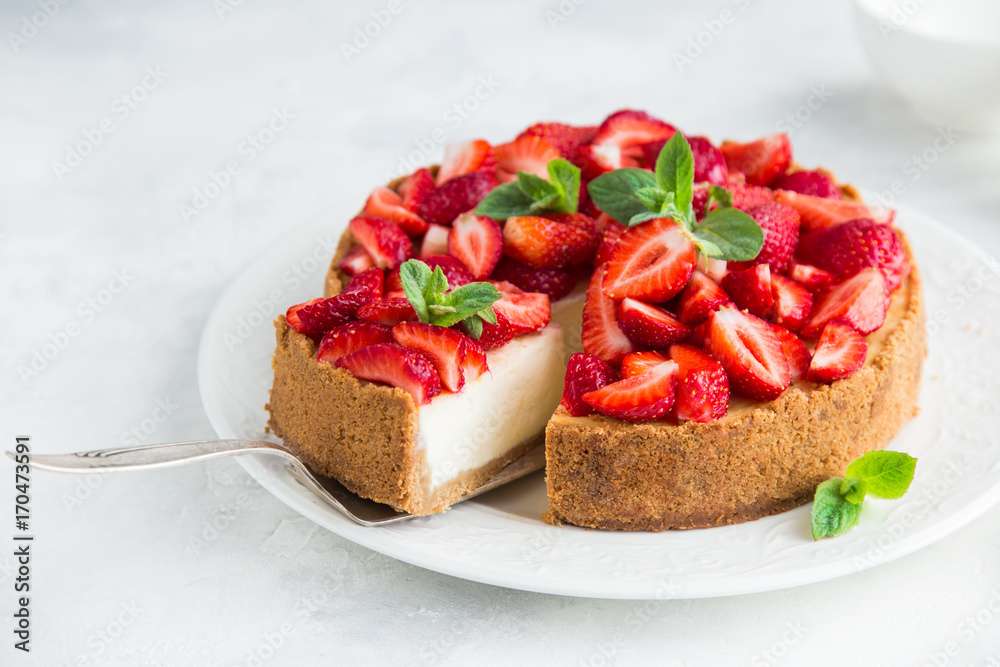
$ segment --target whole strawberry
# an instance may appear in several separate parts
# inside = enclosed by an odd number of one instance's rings
[[[731,267],[735,269],[766,263],[776,272],[784,272],[792,262],[796,246],[798,244],[800,219],[798,213],[792,208],[773,202],[769,202],[750,208],[746,211],[760,226],[764,233],[763,245],[757,257],[749,262],[731,263]]]
[[[864,268],[873,267],[879,268],[885,277],[888,289],[892,291],[900,284],[908,271],[908,264],[902,242],[893,227],[867,218],[860,218],[810,233],[802,239],[799,252],[804,261],[833,274],[835,281],[840,282],[856,274]]]
[[[591,408],[581,398],[583,394],[599,389],[617,380],[617,374],[612,366],[595,355],[577,352],[571,355],[568,361],[561,404],[574,416],[582,416],[592,413]]]

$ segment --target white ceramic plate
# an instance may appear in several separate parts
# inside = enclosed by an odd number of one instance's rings
[[[926,365],[919,417],[906,426],[891,446],[919,457],[916,478],[907,496],[899,501],[868,501],[859,525],[845,536],[816,543],[810,539],[808,506],[737,526],[663,533],[613,533],[547,525],[539,519],[547,504],[541,472],[440,515],[378,528],[359,527],[316,500],[278,467],[246,459],[243,466],[269,491],[303,515],[347,539],[400,560],[457,577],[519,589],[577,596],[642,599],[711,597],[779,589],[837,577],[895,559],[939,539],[983,513],[1000,498],[1000,424],[994,402],[1000,394],[1000,272],[996,263],[944,226],[914,212],[900,211],[897,222],[909,234],[925,278],[930,354]],[[222,296],[208,322],[200,345],[199,382],[205,410],[220,437],[260,436],[271,373],[272,319],[287,306],[317,295],[340,229],[301,229],[257,260]]]

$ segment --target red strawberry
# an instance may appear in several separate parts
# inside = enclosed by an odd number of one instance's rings
[[[589,225],[582,223],[589,220],[585,215],[570,216],[517,216],[509,218],[504,225],[503,233],[504,251],[507,256],[535,268],[561,268],[569,265],[587,262],[594,254],[598,240],[592,221]]]
[[[813,297],[810,291],[792,279],[776,274],[771,276],[771,283],[773,294],[775,322],[780,325],[793,331],[799,330],[808,318],[811,312],[813,301]]]
[[[807,338],[813,338],[819,335],[823,327],[830,321],[842,320],[853,327],[861,333],[866,335],[880,328],[884,322],[889,303],[889,299],[885,279],[882,273],[877,269],[871,267],[861,271],[848,280],[833,287],[820,299],[813,309],[812,316],[801,333]]]
[[[810,380],[828,383],[851,376],[864,365],[867,354],[867,343],[864,337],[850,326],[840,322],[830,322],[823,329],[807,373]]]
[[[491,324],[483,321],[483,330],[478,342],[484,350],[489,350],[501,347],[510,341],[516,335],[508,319],[501,312],[496,312],[496,316],[497,324]]]
[[[822,170],[804,170],[785,174],[777,179],[772,185],[773,189],[786,190],[817,197],[839,199],[841,198],[841,192],[828,173]]]
[[[405,321],[417,319],[417,315],[409,301],[405,298],[387,298],[372,302],[363,306],[358,310],[357,315],[361,320],[380,323],[389,326]]]
[[[442,385],[451,392],[458,392],[465,383],[465,379],[462,364],[465,354],[466,344],[472,339],[457,330],[420,322],[402,322],[392,327],[391,334],[397,343],[407,348],[421,352],[429,358],[438,370]]]
[[[717,283],[700,271],[694,271],[688,284],[680,298],[678,312],[681,321],[688,325],[695,325],[707,319],[712,312],[731,301],[728,295]]]
[[[464,377],[467,383],[477,379],[489,370],[485,351],[480,342],[472,339],[468,338],[465,345],[461,363]]]
[[[602,212],[601,216],[607,220],[601,231],[601,238],[595,258],[594,265],[599,266],[605,263],[610,259],[619,239],[627,228]]]
[[[728,177],[728,170],[725,158],[721,150],[705,137],[699,136],[691,136],[687,138],[694,157],[694,179],[695,183],[706,182],[718,185],[725,185]]]
[[[664,348],[687,337],[690,330],[671,314],[665,310],[631,298],[624,298],[618,307],[618,322],[621,329],[636,346],[651,348]]]
[[[723,306],[709,318],[708,349],[727,371],[734,390],[754,399],[771,400],[778,397],[792,382],[792,371],[787,360],[778,328],[766,321],[731,306]]]
[[[450,255],[434,255],[422,259],[432,270],[440,266],[447,279],[450,288],[459,287],[474,281],[473,277],[462,261]]]
[[[724,416],[727,412],[730,395],[729,380],[722,365],[710,355],[703,351],[687,345],[673,345],[670,349],[670,357],[678,366],[678,380],[676,390],[675,413],[680,421],[711,422]]]
[[[599,389],[616,380],[617,376],[613,367],[609,364],[595,355],[577,352],[572,354],[568,360],[561,404],[572,416],[585,416],[592,412],[590,406],[582,400],[583,394]]]
[[[469,213],[464,213],[454,220],[448,239],[448,253],[459,259],[467,267],[474,278],[480,279],[490,275],[502,255],[503,249],[503,234],[498,223],[490,218]]]
[[[356,307],[363,305],[381,297],[384,289],[384,272],[380,269],[374,268],[365,271],[351,278],[347,285],[338,296],[342,297]]]
[[[471,173],[481,169],[491,169],[494,165],[494,159],[491,145],[483,139],[475,139],[462,143],[450,145],[445,148],[444,156],[436,177],[436,183],[439,185],[455,177]]]
[[[559,123],[536,123],[522,132],[517,139],[527,136],[535,136],[539,137],[559,151],[560,154],[568,159],[572,160],[580,148],[591,141],[597,131],[597,126],[575,126]]]
[[[630,421],[643,421],[661,419],[669,413],[675,401],[675,385],[677,380],[678,368],[674,361],[665,361],[641,374],[612,383],[594,391],[583,394],[582,399],[598,413],[619,419]]]
[[[420,168],[404,180],[399,187],[399,192],[402,197],[403,204],[408,210],[419,213],[424,202],[436,188],[434,178],[428,168]]]
[[[391,343],[393,339],[389,327],[380,324],[369,322],[350,322],[330,329],[322,338],[317,353],[317,360],[332,364],[338,359],[366,346],[381,343]]]
[[[428,225],[421,217],[404,206],[402,197],[390,188],[383,186],[375,189],[367,200],[363,211],[363,215],[392,221],[399,225],[403,231],[412,236],[420,235],[427,230]]]
[[[327,298],[317,298],[288,308],[285,317],[289,326],[296,331],[312,338],[317,341],[328,331],[334,327],[349,322],[358,308],[338,296]]]
[[[633,351],[633,344],[617,324],[615,302],[607,296],[602,288],[605,278],[606,268],[602,266],[597,268],[592,275],[587,291],[582,317],[582,341],[584,351],[597,356],[606,361],[616,363],[626,354]]]
[[[654,351],[631,352],[622,358],[621,365],[621,377],[626,378],[636,376],[665,361],[671,360],[668,356]]]
[[[807,373],[811,358],[809,350],[801,339],[789,330],[779,325],[772,325],[772,328],[780,341],[789,369],[792,383],[797,381]]]
[[[519,172],[526,172],[544,178],[548,178],[547,166],[550,161],[560,157],[560,152],[554,145],[537,135],[522,135],[513,141],[496,147],[497,170],[501,181],[512,181]]]
[[[765,187],[742,184],[731,186],[730,190],[733,207],[742,210],[746,212],[759,206],[765,205],[774,202],[775,198],[773,191]]]
[[[360,379],[388,384],[402,389],[410,394],[418,405],[427,403],[442,390],[438,372],[430,360],[423,354],[392,343],[384,343],[366,346],[337,360],[336,366],[347,370]]]
[[[688,281],[693,271],[697,254],[694,246],[675,221],[661,217],[630,228],[622,234],[608,263],[604,288],[609,297],[619,299],[628,296],[655,302],[666,301],[680,291]]]
[[[721,146],[728,168],[745,174],[748,183],[755,185],[768,185],[778,176],[785,173],[791,163],[792,150],[789,138],[786,134],[780,133],[746,143],[725,140]]]
[[[450,179],[429,193],[420,204],[418,212],[425,221],[432,224],[450,225],[457,216],[474,208],[498,183],[496,175],[492,170],[481,170]]]
[[[502,298],[493,303],[493,311],[504,316],[515,336],[536,331],[548,325],[551,319],[551,309],[549,297],[545,294],[534,292],[525,292],[515,287],[513,290],[501,289]]]
[[[589,159],[602,170],[607,171],[624,167],[637,167],[643,156],[642,144],[668,139],[677,131],[674,127],[641,111],[629,110],[622,110],[609,115],[600,126],[589,147]]]
[[[803,231],[810,231],[833,226],[846,221],[861,218],[867,218],[883,224],[891,224],[895,214],[894,210],[876,206],[871,206],[857,201],[832,199],[801,194],[785,190],[778,190],[774,196],[777,201],[799,211]]]
[[[420,246],[419,256],[422,258],[438,255],[447,255],[449,228],[442,225],[433,224],[435,225],[429,225]]]
[[[578,281],[576,273],[563,269],[538,269],[505,257],[499,263],[493,273],[495,279],[512,283],[522,290],[530,292],[540,292],[548,295],[552,301],[561,299],[572,291]]]
[[[757,257],[749,262],[732,262],[729,268],[744,268],[757,264],[768,263],[778,273],[784,272],[791,263],[799,240],[799,229],[800,221],[798,213],[793,209],[774,202],[771,202],[750,208],[746,211],[760,226],[764,234],[763,245]]]
[[[811,265],[797,263],[792,265],[789,274],[793,279],[802,285],[812,293],[817,293],[822,291],[829,287],[834,281],[833,275],[828,272]]]
[[[719,284],[725,276],[730,271],[729,263],[725,260],[709,257],[703,254],[699,254],[696,264],[696,270],[700,271]]]
[[[374,263],[372,259],[361,245],[352,246],[344,256],[339,265],[340,270],[350,276],[356,275],[373,267]]]
[[[394,269],[412,255],[412,244],[409,238],[399,225],[391,221],[375,217],[360,216],[352,219],[349,225],[350,232],[356,241],[368,252],[377,267]]]
[[[806,261],[831,273],[836,281],[843,281],[867,266],[881,269],[890,292],[898,287],[908,272],[909,268],[903,245],[894,228],[868,219],[857,219],[811,233],[804,237],[799,248],[799,255]]]
[[[762,318],[768,318],[773,311],[774,301],[770,268],[768,264],[759,264],[751,268],[727,272],[722,282],[722,287],[739,307],[746,309]]]

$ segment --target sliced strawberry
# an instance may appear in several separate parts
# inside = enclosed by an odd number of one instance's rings
[[[552,301],[559,300],[571,292],[578,281],[577,273],[564,269],[538,269],[508,258],[503,258],[497,266],[493,273],[495,279],[512,283],[522,290],[530,292],[540,292],[548,295]]]
[[[823,329],[817,344],[808,372],[809,379],[819,382],[830,383],[851,376],[864,365],[868,347],[865,338],[849,325],[839,322],[830,322]]]
[[[620,303],[618,309],[618,324],[632,342],[640,347],[653,348],[665,348],[672,344],[685,339],[690,330],[668,311],[632,298],[625,298]]]
[[[500,299],[493,303],[494,312],[504,316],[515,336],[533,332],[545,327],[551,320],[551,309],[549,297],[545,294],[534,292],[525,292],[518,289],[516,291],[502,290],[502,295]]]
[[[707,423],[723,417],[727,413],[730,394],[729,380],[724,368],[720,363],[705,351],[686,345],[677,344],[670,347],[670,357],[678,366],[678,380],[676,390],[675,413],[679,420]]]
[[[784,327],[777,325],[771,325],[781,344],[784,355],[788,365],[792,383],[796,381],[806,374],[811,360],[810,352],[804,342],[796,335]]]
[[[880,328],[884,322],[889,305],[889,300],[885,278],[877,268],[866,268],[846,281],[831,288],[814,306],[811,318],[801,333],[807,338],[814,338],[819,335],[826,324],[831,321],[842,320],[861,333],[866,335]]]
[[[338,296],[348,301],[356,307],[363,305],[379,298],[383,295],[384,287],[384,272],[380,269],[372,268],[352,277],[346,286]]]
[[[644,421],[660,419],[666,416],[674,405],[678,367],[674,361],[665,361],[641,374],[612,383],[594,391],[583,394],[582,399],[598,413],[619,419],[630,421]]]
[[[440,266],[447,279],[450,288],[459,287],[474,281],[473,277],[462,261],[450,255],[434,255],[422,259],[432,270]]]
[[[810,291],[792,279],[775,273],[771,278],[774,307],[774,318],[776,323],[793,331],[798,331],[808,319],[812,309],[813,297]]]
[[[599,389],[617,380],[617,374],[612,366],[595,355],[577,352],[570,355],[568,360],[561,403],[572,416],[584,416],[590,414],[592,410],[589,405],[582,400],[583,394]]]
[[[746,309],[759,317],[766,318],[771,315],[774,305],[774,300],[770,268],[768,264],[759,264],[749,269],[729,271],[723,280],[722,287],[738,306]]]
[[[445,226],[435,224],[429,226],[422,240],[420,247],[419,256],[422,258],[438,255],[443,255],[447,254],[448,248],[448,242],[449,228]]]
[[[861,218],[867,218],[883,224],[892,224],[896,211],[884,207],[872,206],[856,201],[834,199],[807,195],[779,189],[775,194],[775,200],[797,210],[800,214],[803,232],[830,227],[846,221]]]
[[[604,286],[607,295],[616,299],[628,296],[654,302],[666,301],[680,291],[688,281],[692,273],[697,255],[694,245],[675,221],[661,217],[630,228],[622,234],[608,263]]]
[[[538,135],[522,135],[511,142],[497,146],[495,150],[497,165],[497,170],[500,180],[505,182],[513,180],[519,172],[526,172],[544,178],[548,178],[547,166],[550,161],[560,157],[560,151],[553,145]]]
[[[791,191],[806,195],[826,198],[841,199],[841,193],[835,182],[828,173],[822,170],[803,170],[785,174],[772,183],[772,188]]]
[[[794,263],[790,269],[789,274],[793,279],[814,294],[822,291],[829,287],[834,281],[833,275],[828,272],[811,265],[806,264]]]
[[[336,366],[347,370],[358,378],[391,385],[402,389],[410,394],[418,405],[427,403],[441,391],[440,375],[429,358],[421,353],[392,343],[384,343],[366,346],[337,360]]]
[[[392,327],[391,334],[396,343],[424,354],[432,361],[439,373],[441,382],[446,389],[453,392],[459,391],[465,383],[465,379],[462,364],[465,354],[465,347],[470,338],[456,330],[420,322],[402,322]]]
[[[317,353],[317,360],[332,364],[338,359],[366,346],[381,343],[390,343],[394,341],[389,327],[371,322],[350,322],[330,329],[322,338]]]
[[[600,266],[608,261],[611,257],[619,239],[626,229],[626,227],[606,214],[602,213],[598,220],[602,220],[606,221],[601,230],[601,238],[594,261],[594,266]]]
[[[629,110],[621,110],[607,117],[598,129],[589,147],[589,159],[604,171],[628,167],[638,167],[643,157],[642,145],[655,141],[668,139],[677,131],[674,127],[641,111]]]
[[[363,211],[363,215],[392,221],[399,225],[403,231],[412,236],[417,236],[424,233],[427,229],[428,225],[420,216],[405,207],[401,196],[389,188],[384,186],[375,189],[367,200]]]
[[[678,313],[681,321],[690,326],[698,324],[706,320],[712,312],[731,301],[729,296],[716,282],[700,271],[694,271],[689,282],[679,300]]]
[[[775,326],[753,315],[739,310],[733,306],[724,306],[710,316],[707,344],[709,351],[721,363],[728,373],[733,389],[751,398],[762,400],[771,400],[778,397],[792,382],[792,371],[786,357],[781,338]]]
[[[709,257],[703,254],[699,254],[696,264],[696,270],[700,271],[719,284],[730,269],[729,263],[725,260]]]
[[[450,179],[429,193],[420,204],[418,212],[424,220],[431,224],[450,225],[455,218],[462,213],[472,210],[499,182],[493,170],[481,170]]]
[[[694,157],[694,179],[696,183],[706,182],[718,185],[725,185],[728,177],[728,169],[724,155],[710,140],[702,136],[691,136],[687,138]]]
[[[409,210],[419,214],[424,202],[436,188],[434,178],[429,169],[425,168],[420,168],[404,180],[399,187],[399,192],[402,198],[403,205]]]
[[[764,234],[763,245],[757,257],[749,262],[732,262],[729,268],[744,268],[757,264],[768,263],[778,273],[784,272],[791,263],[799,240],[800,216],[794,209],[775,202],[768,202],[745,210],[760,226]]]
[[[462,143],[449,145],[445,149],[444,156],[436,177],[436,183],[440,185],[455,177],[471,173],[481,169],[490,169],[495,164],[491,145],[483,139],[475,139]]]
[[[492,324],[484,322],[482,326],[483,330],[478,342],[484,350],[489,350],[501,347],[510,341],[516,335],[507,317],[500,312],[496,312],[496,324]]]
[[[464,348],[461,365],[466,383],[473,382],[489,370],[486,354],[484,349],[479,341],[468,338]]]
[[[374,322],[389,326],[395,325],[400,322],[416,320],[417,316],[410,302],[405,298],[384,298],[361,307],[357,312],[358,319]]]
[[[463,213],[456,218],[449,233],[448,240],[448,252],[463,263],[475,279],[481,279],[490,275],[501,257],[503,250],[503,234],[498,223],[490,218],[469,213]]]
[[[351,247],[342,259],[339,265],[340,270],[350,276],[356,275],[373,267],[375,263],[365,249],[361,245],[356,245]]]
[[[377,267],[394,269],[411,256],[413,251],[411,240],[404,231],[395,222],[375,217],[359,216],[352,219],[349,225],[350,232],[356,241],[368,252]]]
[[[561,268],[569,265],[586,263],[593,257],[598,241],[597,233],[591,222],[590,226],[580,223],[586,216],[578,216],[568,217],[514,216],[506,221],[503,231],[504,253],[516,261],[538,268]]]
[[[592,275],[587,291],[582,316],[582,342],[584,351],[597,356],[611,363],[616,363],[626,354],[634,350],[632,343],[619,326],[616,320],[616,306],[614,301],[606,295],[602,287],[605,278],[606,268],[602,266],[596,269]]]
[[[597,126],[574,126],[561,123],[537,123],[531,126],[518,135],[517,139],[527,136],[535,136],[539,137],[552,146],[563,156],[572,161],[580,148],[592,140],[597,131]]]
[[[285,317],[289,326],[296,331],[312,338],[317,341],[330,329],[350,321],[356,311],[357,307],[338,297],[318,298],[289,307],[286,312]]]
[[[786,134],[780,133],[750,142],[724,141],[721,146],[729,170],[745,173],[747,182],[753,185],[768,185],[776,178],[786,172],[791,163],[792,151],[790,140]]]
[[[836,281],[843,281],[867,266],[881,269],[890,292],[898,287],[910,270],[903,245],[896,231],[892,226],[878,223],[869,219],[858,219],[844,222],[835,226],[810,233],[804,237],[799,248],[799,255],[803,260],[831,273]]]
[[[621,377],[626,378],[636,376],[665,361],[670,360],[670,357],[655,351],[642,351],[626,354],[621,361]]]

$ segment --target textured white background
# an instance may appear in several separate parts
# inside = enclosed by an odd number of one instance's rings
[[[998,147],[923,123],[879,87],[857,41],[849,5],[842,2],[485,2],[266,3],[231,0],[117,3],[38,1],[0,5],[0,261],[6,323],[0,348],[5,378],[0,395],[4,449],[17,433],[30,433],[37,452],[211,437],[195,385],[195,354],[200,329],[215,300],[237,271],[300,223],[321,221],[336,201],[359,201],[373,185],[439,154],[441,141],[479,135],[502,141],[538,118],[592,123],[621,105],[646,108],[690,131],[742,138],[788,129],[801,163],[822,163],[850,180],[932,214],[994,253],[1000,248]],[[781,664],[1000,665],[1000,515],[996,510],[935,547],[848,579],[773,594],[690,602],[631,603],[547,597],[464,582],[392,561],[318,529],[263,492],[233,463],[88,480],[36,474],[33,490],[34,533],[33,652],[29,657],[10,650],[11,564],[6,545],[0,549],[0,656],[4,665],[452,664]],[[12,507],[10,465],[0,466],[1,507]],[[12,532],[8,519],[1,519],[0,538]]]

